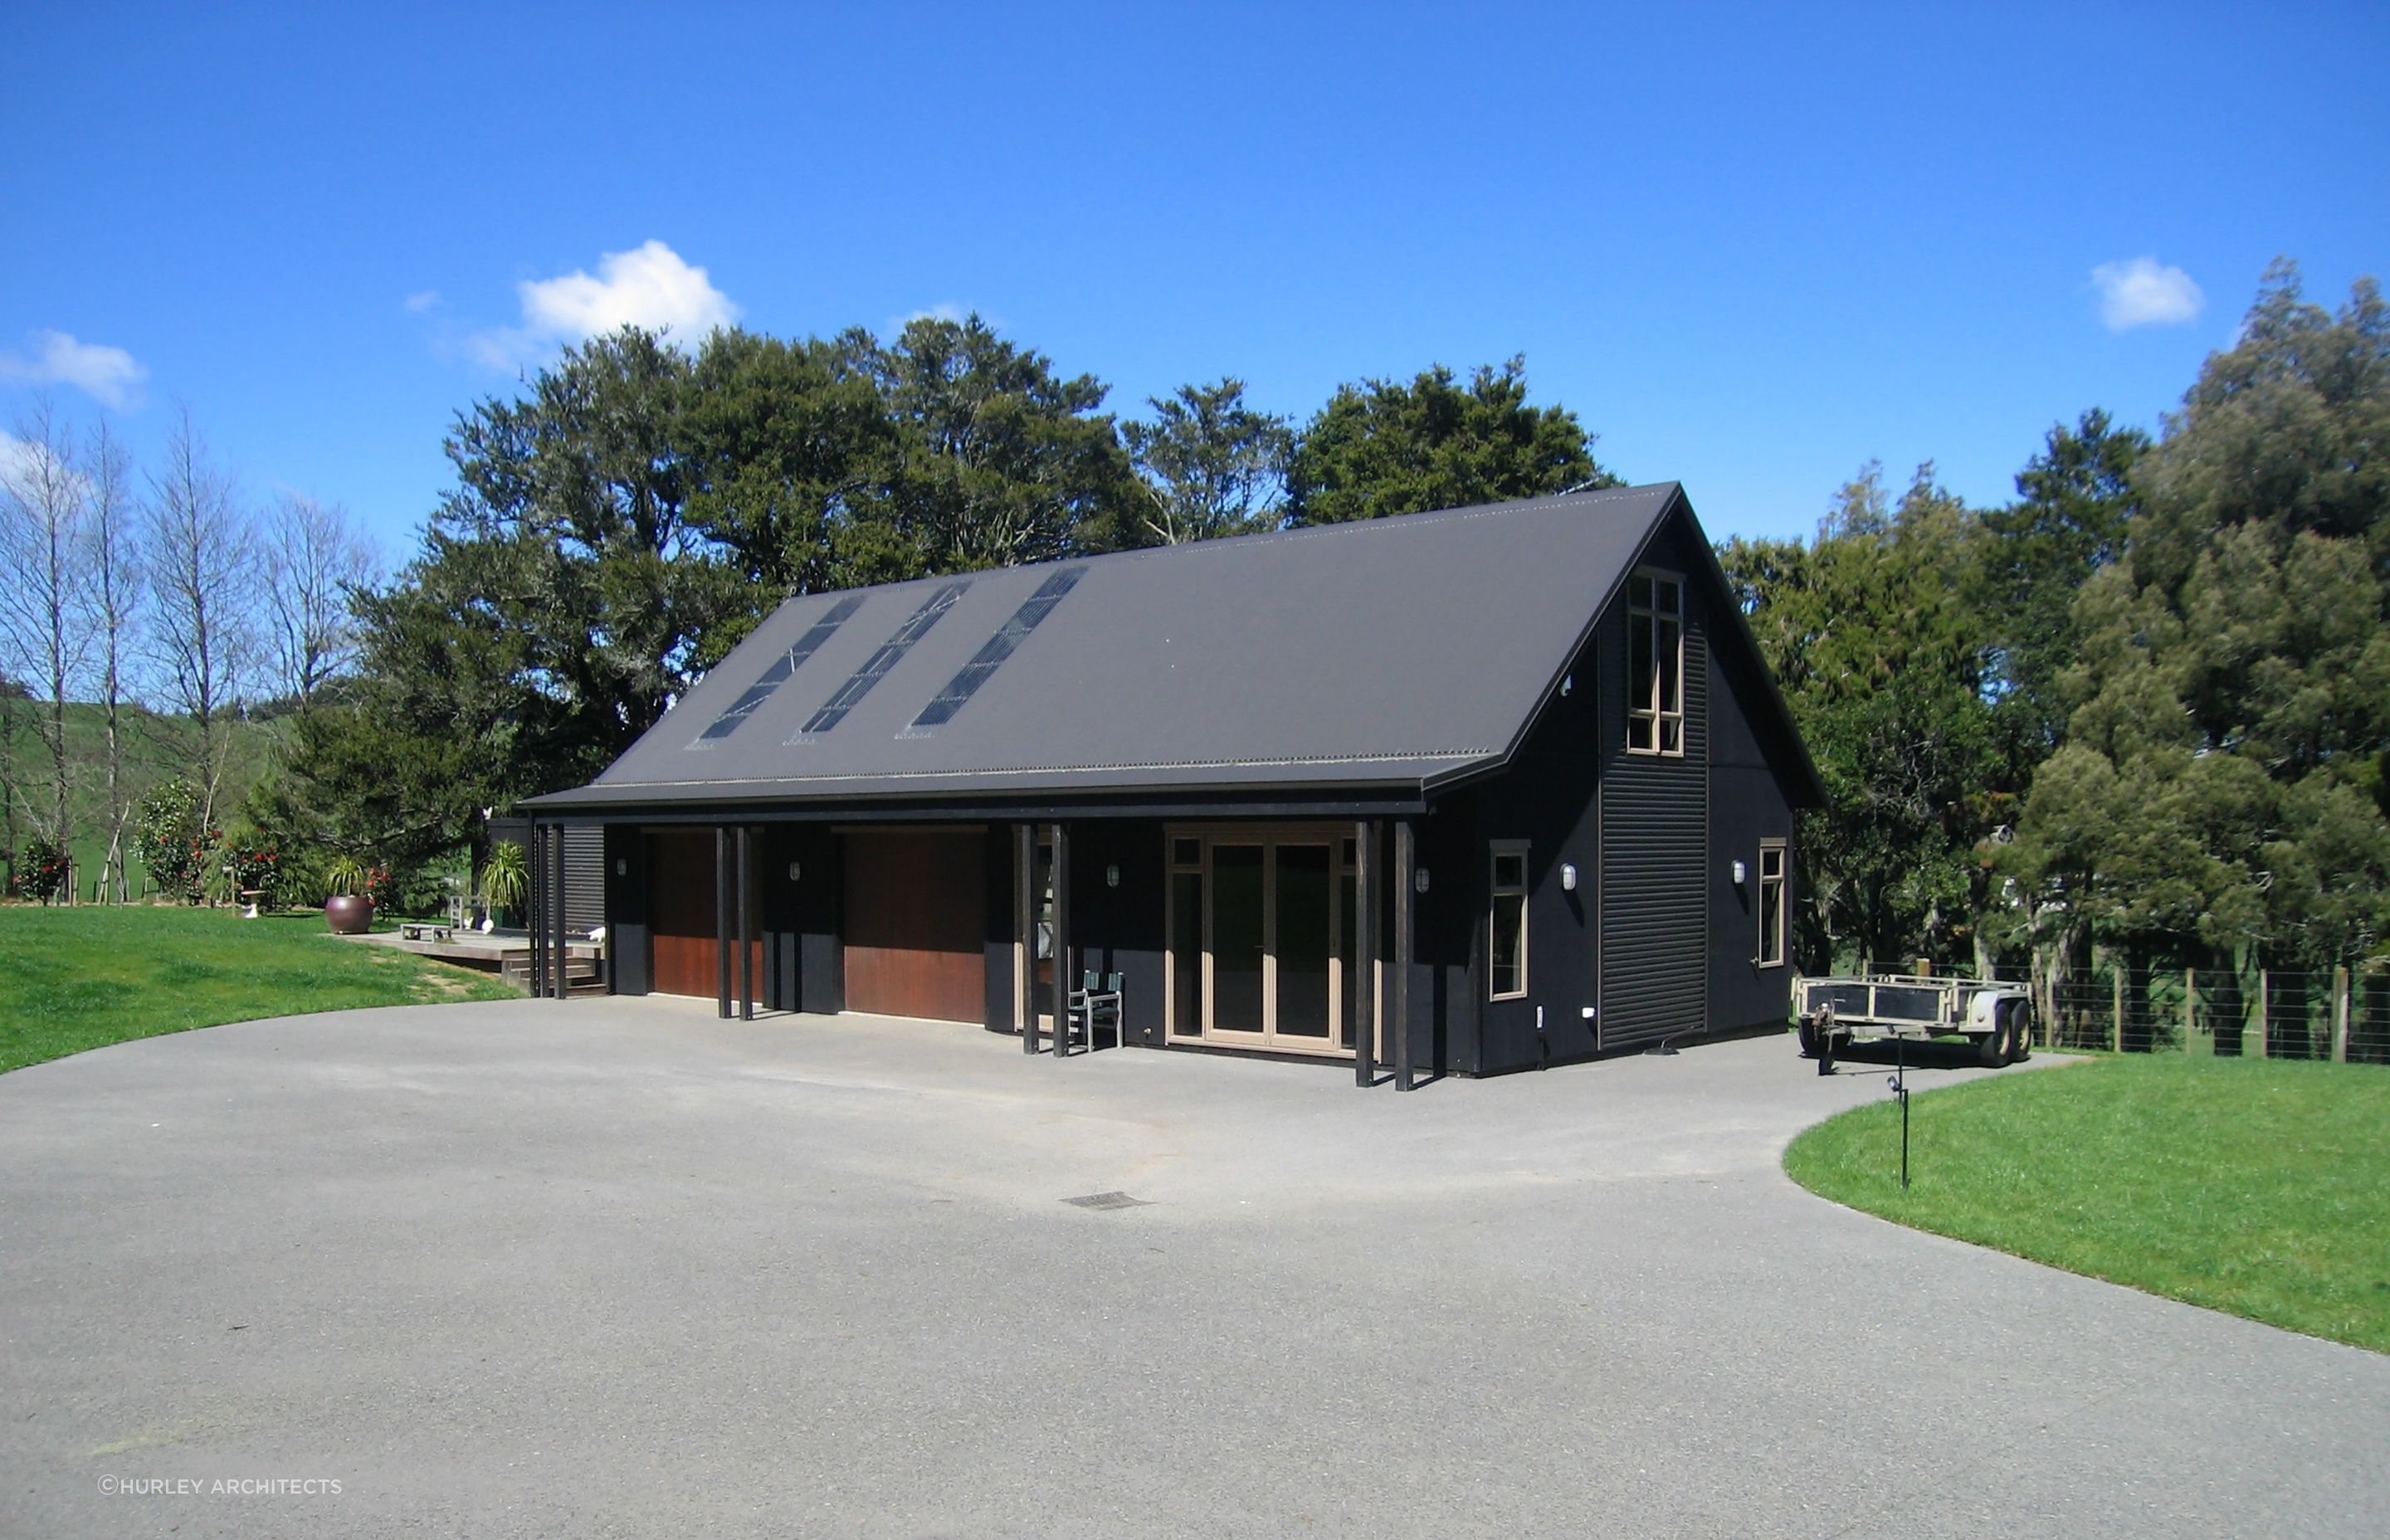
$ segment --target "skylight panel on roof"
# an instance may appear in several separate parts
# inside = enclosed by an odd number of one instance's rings
[[[834,729],[844,717],[969,589],[969,582],[944,584],[933,593],[788,741],[793,744],[816,738]]]
[[[785,653],[775,659],[741,696],[686,747],[702,751],[734,732],[861,607],[862,597],[852,596],[842,599],[816,622]]]
[[[927,737],[951,719],[1076,584],[1086,569],[1074,566],[1053,572],[940,691],[899,737]]]

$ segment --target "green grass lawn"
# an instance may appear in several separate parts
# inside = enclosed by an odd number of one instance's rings
[[[1786,1172],[1815,1193],[1891,1220],[2158,1294],[2382,1352],[2390,1352],[2390,1072],[2374,1066],[2129,1054],[2072,1067],[1994,1077],[1912,1097],[1911,1188],[1898,1188],[1899,1114],[1893,1098],[1840,1115],[1803,1134],[1787,1150]]]
[[[239,919],[234,911],[157,906],[52,908],[0,905],[0,1071],[11,1070],[109,1044],[242,1020],[375,1006],[520,997],[520,992],[492,976],[391,949],[332,939],[319,913]]]

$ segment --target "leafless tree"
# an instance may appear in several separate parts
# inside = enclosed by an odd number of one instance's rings
[[[256,618],[267,577],[258,561],[253,534],[238,504],[232,478],[212,463],[185,407],[167,439],[161,468],[151,475],[143,536],[150,597],[150,642],[166,703],[191,723],[190,776],[200,790],[202,828],[215,827],[239,706],[254,680],[258,653]]]
[[[142,596],[130,456],[102,420],[92,431],[85,459],[87,580],[84,591],[87,629],[97,654],[96,666],[103,712],[105,809],[109,843],[100,882],[120,905],[130,898],[125,870],[125,841],[134,804],[125,767],[122,713],[135,618]]]
[[[43,395],[19,422],[15,437],[0,456],[0,655],[35,688],[41,706],[36,726],[50,764],[48,806],[35,816],[38,830],[63,849],[71,848],[73,828],[66,712],[71,690],[82,682],[89,635],[82,624],[86,490],[71,434],[58,420],[51,401]]]
[[[374,550],[343,507],[292,494],[281,498],[266,528],[269,581],[267,612],[276,692],[294,698],[302,709],[312,704],[318,689],[354,662],[357,641],[350,607],[351,594],[373,579]]]

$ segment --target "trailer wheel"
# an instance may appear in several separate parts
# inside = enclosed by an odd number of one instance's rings
[[[1974,1040],[1978,1064],[1986,1069],[2003,1067],[2008,1061],[2010,1033],[2005,1015],[1996,1011],[1994,1028]]]
[[[2033,1021],[2030,1006],[2024,1000],[2011,1000],[2003,1004],[2002,1009],[2010,1020],[2011,1050],[2009,1063],[2024,1063],[2030,1059],[2033,1046]]]

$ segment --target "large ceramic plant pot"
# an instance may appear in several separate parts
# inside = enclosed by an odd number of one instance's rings
[[[329,930],[336,934],[360,934],[368,930],[374,916],[374,905],[363,895],[337,894],[328,897],[325,903],[325,911]]]

